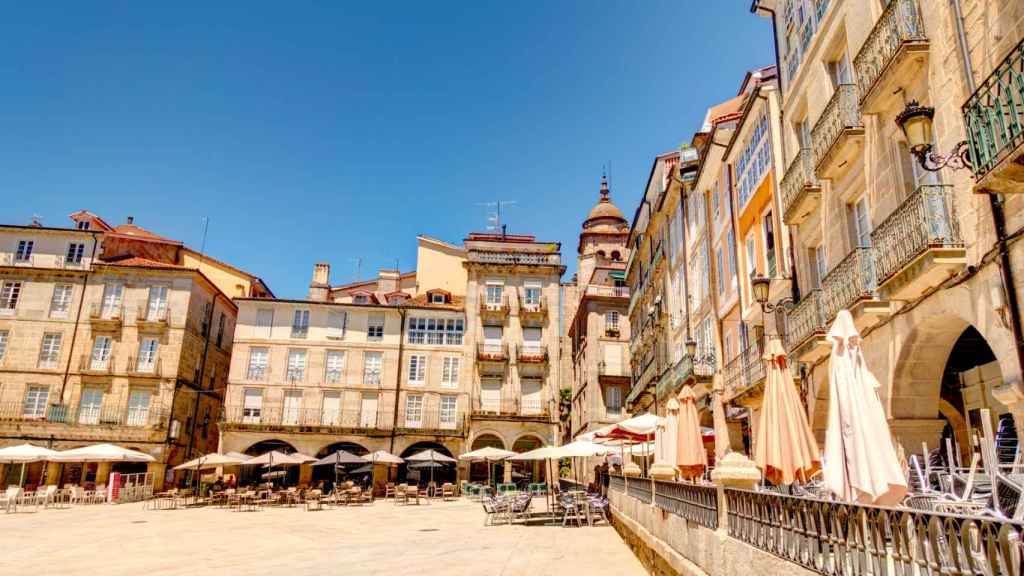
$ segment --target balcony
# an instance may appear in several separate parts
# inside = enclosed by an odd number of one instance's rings
[[[542,296],[530,299],[520,294],[518,304],[518,315],[522,324],[530,326],[539,326],[544,324],[548,316],[548,312],[547,299]]]
[[[589,296],[619,298],[630,299],[630,289],[626,286],[611,286],[591,284],[586,286],[585,293],[588,297]]]
[[[505,343],[495,344],[481,343],[477,345],[477,359],[479,362],[502,363],[507,363],[509,359],[508,350],[508,345]]]
[[[787,169],[781,183],[784,222],[789,225],[798,225],[808,218],[819,206],[821,195],[821,187],[814,172],[811,149],[802,148]]]
[[[406,411],[400,414],[396,426],[396,431],[401,434],[417,434],[464,437],[468,430],[468,420],[463,413],[434,410],[423,410],[418,413]]]
[[[598,372],[599,378],[630,378],[630,375],[623,365],[622,363],[614,364],[609,364],[603,361],[598,363]]]
[[[142,305],[137,309],[136,318],[136,325],[140,330],[153,331],[160,331],[165,330],[168,326],[168,315],[166,307],[152,311],[147,305]]]
[[[861,109],[863,113],[874,114],[890,108],[903,107],[898,92],[916,79],[918,75],[927,71],[929,45],[917,0],[892,0],[885,9],[854,60]]]
[[[141,406],[120,404],[96,406],[75,406],[59,404],[48,405],[45,415],[26,414],[22,402],[8,402],[0,404],[0,422],[25,423],[36,423],[42,426],[122,426],[136,428],[152,428],[161,429],[165,427],[166,421],[170,415],[170,410],[160,405]]]
[[[347,432],[371,435],[378,434],[389,434],[394,428],[394,413],[386,410],[364,411],[358,408],[327,410],[320,408],[285,407],[280,405],[254,406],[232,405],[224,405],[222,416],[222,423],[228,428],[238,430],[322,432],[343,433]]]
[[[480,304],[480,312],[481,320],[486,323],[490,322],[502,324],[509,313],[509,304],[507,295],[502,295],[498,300],[488,299],[486,293],[482,291],[479,298]]]
[[[851,252],[825,276],[821,283],[822,295],[822,310],[826,325],[844,308],[850,311],[859,330],[863,330],[878,323],[888,316],[890,309],[889,302],[876,298],[876,279],[873,248],[868,247],[858,247]]]
[[[874,257],[880,297],[889,300],[914,300],[967,265],[966,253],[956,214],[952,187],[947,185],[922,185],[872,232],[871,237],[875,252]]]
[[[725,383],[724,402],[734,401],[742,404],[747,400],[758,396],[763,387],[766,374],[762,349],[760,343],[752,342],[737,356],[727,363],[723,371]]]
[[[473,418],[493,418],[550,421],[550,415],[544,403],[539,400],[523,398],[484,399],[479,397],[474,398],[472,413]]]
[[[90,307],[89,314],[89,321],[95,329],[121,329],[124,311],[123,305],[119,304],[115,306],[103,306],[99,304],[94,304]]]
[[[469,262],[485,264],[505,265],[548,266],[560,266],[560,255],[556,253],[522,252],[488,251],[474,250],[469,250],[467,256]]]
[[[85,257],[69,258],[65,255],[58,255],[56,258],[57,266],[64,269],[71,270],[84,270],[88,268],[87,260]]]
[[[822,304],[822,290],[812,290],[803,297],[792,310],[788,311],[786,324],[787,328],[784,341],[787,352],[791,357],[799,361],[813,362],[823,357],[829,353],[829,348],[825,337],[826,333],[827,323]]]
[[[516,356],[518,364],[531,364],[546,365],[549,360],[548,350],[546,345],[521,345],[516,347]]]
[[[812,141],[813,159],[817,176],[823,179],[836,179],[845,174],[863,151],[864,128],[857,102],[856,86],[852,84],[839,85],[812,130]]]
[[[160,357],[133,356],[128,359],[126,370],[128,374],[133,376],[162,378],[162,361]]]
[[[991,73],[962,107],[963,120],[977,189],[997,193],[1024,193],[1024,40],[1022,40]]]
[[[113,373],[113,366],[114,362],[111,354],[106,358],[95,358],[90,354],[85,354],[80,357],[79,366],[79,372],[84,374],[101,375],[109,375]]]

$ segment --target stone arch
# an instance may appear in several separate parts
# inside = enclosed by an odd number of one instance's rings
[[[513,462],[513,481],[527,480],[530,482],[541,482],[545,476],[544,471],[545,469],[544,462],[538,461],[533,461],[529,462]],[[519,435],[513,443],[511,450],[517,453],[523,453],[544,446],[543,439],[535,433],[531,432],[527,432]]]
[[[502,436],[497,431],[484,430],[475,435],[470,449],[475,450],[486,447],[493,447],[501,449],[506,449],[506,443]]]
[[[398,476],[399,481],[408,480],[412,477],[417,478],[420,483],[425,483],[432,478],[439,486],[441,482],[455,482],[457,474],[457,464],[445,464],[439,467],[427,468],[422,468],[423,464],[407,462],[399,467]],[[438,441],[422,440],[413,443],[406,447],[399,455],[403,460],[424,450],[431,449],[452,458],[457,458],[448,447]],[[416,474],[409,473],[416,470]]]
[[[291,443],[277,438],[268,438],[254,443],[242,452],[250,456],[258,456],[272,450],[276,450],[283,453],[293,453],[298,451]]]
[[[947,313],[929,316],[914,324],[908,336],[900,347],[893,373],[888,397],[889,415],[894,421],[917,419],[934,419],[939,413],[940,385],[947,361],[955,343],[970,323],[956,315]]]
[[[344,450],[358,456],[363,456],[371,451],[359,443],[348,441],[341,441],[325,445],[314,455],[318,458],[321,458],[338,450]]]

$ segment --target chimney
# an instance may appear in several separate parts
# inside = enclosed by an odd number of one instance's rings
[[[133,224],[134,222],[134,217],[129,215],[127,218],[127,224]]]
[[[400,272],[396,269],[380,269],[378,275],[378,285],[377,290],[386,294],[400,290],[399,289]]]
[[[309,291],[309,299],[313,301],[327,301],[329,294],[329,279],[330,265],[326,263],[316,263],[313,269],[313,273]]]

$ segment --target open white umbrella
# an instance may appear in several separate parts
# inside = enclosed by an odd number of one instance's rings
[[[455,459],[431,449],[427,449],[410,456],[405,459],[408,462],[452,463],[458,462]],[[433,482],[433,466],[430,469],[430,481]]]
[[[145,453],[110,444],[97,444],[59,452],[52,457],[50,461],[71,462],[156,462],[155,458]]]
[[[459,457],[460,460],[475,461],[498,461],[503,460],[515,455],[515,452],[505,450],[493,447],[485,447],[473,451],[462,454]]]
[[[894,505],[900,503],[907,491],[907,485],[893,444],[883,408],[877,392],[880,384],[867,368],[860,346],[860,337],[850,313],[845,309],[840,311],[827,336],[832,345],[829,369],[830,398],[826,436],[824,478],[829,490],[845,501],[881,505]]]
[[[365,464],[369,462],[367,458],[355,455],[342,449],[340,449],[314,462],[315,466],[332,464],[336,465],[347,464]]]
[[[174,467],[174,470],[197,470],[205,468],[212,468],[221,466],[236,465],[243,463],[247,457],[240,458],[235,456],[225,454],[211,453],[192,460]]]
[[[20,445],[0,449],[0,463],[21,463],[21,472],[19,485],[24,484],[25,470],[26,464],[40,461],[53,460],[57,452],[46,448],[25,443]]]
[[[396,465],[403,464],[405,460],[386,451],[382,450],[378,450],[363,457],[370,462],[376,464],[381,464]]]
[[[283,465],[297,465],[307,461],[302,457],[296,458],[296,456],[273,450],[247,460],[242,464],[249,465],[264,465],[268,467]]]

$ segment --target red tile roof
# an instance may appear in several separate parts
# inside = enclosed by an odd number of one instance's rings
[[[98,262],[98,264],[116,266],[153,268],[166,269],[187,269],[183,266],[136,256],[129,256],[123,258],[112,260]]]
[[[115,227],[108,233],[112,235],[158,242],[180,245],[183,244],[179,241],[169,239],[154,233],[134,224],[129,224],[125,223]]]

